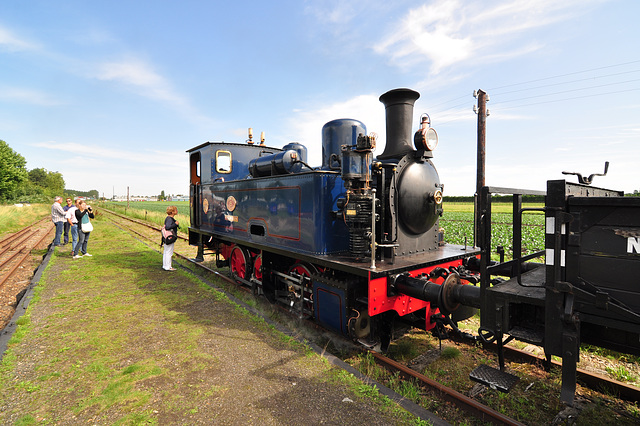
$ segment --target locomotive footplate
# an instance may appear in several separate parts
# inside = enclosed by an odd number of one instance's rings
[[[312,262],[327,267],[338,270],[342,270],[362,276],[370,276],[373,278],[391,274],[396,274],[446,262],[478,255],[480,254],[480,250],[476,247],[471,247],[451,244],[447,244],[434,250],[405,257],[396,257],[393,263],[385,260],[377,260],[375,264],[375,268],[371,268],[370,262],[357,262],[350,258],[336,255],[313,256]]]
[[[471,380],[480,383],[489,387],[492,389],[496,389],[502,392],[509,392],[512,387],[519,381],[518,377],[509,373],[493,368],[485,364],[481,364],[471,372],[469,376]]]

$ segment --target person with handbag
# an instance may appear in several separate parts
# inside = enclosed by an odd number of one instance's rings
[[[89,218],[94,218],[94,214],[91,207],[88,207],[85,201],[83,199],[75,213],[78,223],[78,242],[76,248],[76,253],[72,258],[77,259],[86,256],[91,257],[92,255],[87,252],[87,245],[90,234],[93,228]]]
[[[163,256],[163,269],[167,271],[172,271],[176,270],[172,266],[172,257],[174,250],[174,246],[177,236],[178,223],[174,218],[178,211],[176,206],[169,206],[166,210],[167,216],[165,219],[163,230],[169,233],[166,237],[163,234],[162,241],[164,245]]]

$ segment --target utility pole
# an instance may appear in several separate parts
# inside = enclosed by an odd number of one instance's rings
[[[129,186],[127,186],[127,208],[128,210],[130,206],[129,205]]]
[[[485,184],[485,169],[486,147],[486,119],[489,114],[485,103],[489,101],[489,97],[482,89],[474,91],[474,97],[478,99],[477,107],[474,104],[474,112],[476,112],[478,117],[477,124],[477,174],[475,200],[474,231],[474,246],[477,246],[480,239],[479,232],[480,226],[479,198],[481,195],[481,191]]]

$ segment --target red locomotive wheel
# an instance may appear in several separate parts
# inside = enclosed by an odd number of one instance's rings
[[[308,277],[310,277],[312,273],[316,273],[317,272],[316,268],[312,265],[305,264],[301,263],[295,263],[289,270],[290,273],[295,272],[301,275]]]
[[[230,267],[232,275],[238,278],[243,279],[247,279],[247,256],[245,251],[240,247],[236,245],[232,248],[230,259]]]

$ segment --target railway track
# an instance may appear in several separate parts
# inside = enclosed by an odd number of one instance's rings
[[[32,269],[32,263],[31,254],[33,250],[42,246],[47,237],[49,237],[54,226],[46,217],[17,232],[7,236],[0,241],[0,330],[4,328],[12,316],[19,298],[28,285]]]
[[[422,386],[432,389],[434,393],[438,394],[446,401],[453,404],[462,410],[483,422],[502,425],[520,425],[521,423],[480,403],[472,398],[460,393],[429,378],[396,361],[376,352],[372,352],[377,363],[388,369],[398,371],[401,376],[417,380]],[[585,370],[578,370],[579,378],[584,385],[597,390],[609,388],[609,392],[629,401],[640,401],[640,389]],[[147,232],[139,232],[128,227],[127,230],[153,243],[159,239],[160,227],[118,214],[109,210],[101,209],[122,220],[126,220],[153,231],[151,235]],[[201,269],[213,274],[228,283],[237,284],[232,278],[201,263],[196,262],[192,259],[193,254],[181,254],[176,246],[177,251],[173,253],[178,257]],[[506,346],[506,355],[508,359],[516,360],[532,364],[539,364],[543,359],[527,352]],[[186,237],[178,235],[180,240],[187,241]],[[553,361],[554,366],[560,366],[558,362]],[[491,349],[490,344],[486,349]]]
[[[481,421],[499,425],[509,425],[514,426],[523,424],[501,413],[496,411],[485,405],[455,390],[429,378],[394,360],[374,351],[370,351],[377,363],[387,369],[398,371],[403,377],[416,380],[421,385],[431,390],[437,394],[443,399],[456,405],[457,407]]]
[[[30,254],[32,250],[41,244],[53,228],[53,224],[49,223],[47,227],[42,226],[47,219],[43,219],[31,225],[30,225],[0,241],[0,287],[9,280]]]
[[[143,227],[158,232],[153,234],[138,232],[128,227],[127,230],[152,243],[157,242],[160,238],[160,232],[161,228],[155,225],[119,214],[108,209],[101,208],[101,212],[106,212],[111,215],[137,224]],[[197,267],[215,275],[221,279],[231,284],[237,284],[234,280],[228,276],[208,267],[202,263],[193,261],[192,257],[192,253],[181,253],[177,251],[174,251],[174,255],[179,258],[190,262]],[[188,242],[188,238],[178,233],[178,241]],[[196,249],[191,250],[194,254]],[[180,248],[184,251],[184,246]]]

